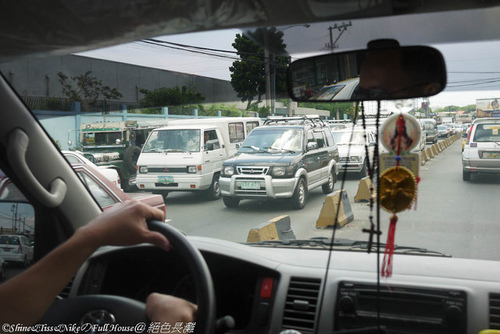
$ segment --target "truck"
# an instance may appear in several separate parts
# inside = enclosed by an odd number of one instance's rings
[[[98,166],[108,166],[114,169],[118,172],[120,178],[121,186],[124,191],[131,191],[135,185],[136,175],[136,164],[143,144],[151,131],[155,128],[167,125],[167,120],[159,122],[149,122],[145,121],[141,123],[136,120],[126,120],[128,121],[108,122],[82,123],[80,130],[80,148],[84,156]]]
[[[136,181],[138,189],[164,195],[165,199],[171,191],[181,191],[204,192],[208,199],[215,200],[221,197],[219,179],[223,161],[235,155],[238,148],[252,130],[261,125],[261,119],[257,117],[219,117],[210,119],[178,120],[169,122],[168,126],[155,129],[151,132],[144,145],[137,161],[138,171]]]

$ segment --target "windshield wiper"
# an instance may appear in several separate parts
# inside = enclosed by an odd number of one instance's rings
[[[324,249],[328,249],[331,247],[335,250],[343,250],[364,251],[368,251],[368,241],[363,241],[347,239],[336,239],[332,247],[331,242],[331,238],[321,237],[316,238],[306,239],[278,240],[270,240],[260,241],[253,243],[246,243],[249,245],[259,245],[270,246],[279,248],[286,247],[311,248],[319,247]],[[401,254],[430,255],[435,256],[450,257],[452,256],[438,252],[419,247],[401,246],[395,245],[394,253]],[[373,243],[371,250],[374,253],[377,249],[376,243]],[[385,247],[385,244],[381,242],[380,247],[382,253]]]
[[[297,153],[297,150],[293,150],[284,148],[272,147],[270,147],[270,149],[282,152],[295,153]]]
[[[162,153],[165,151],[155,148],[151,149],[143,152],[146,153]]]
[[[255,146],[242,146],[242,148],[250,148],[257,152],[262,153],[267,153],[267,151]]]

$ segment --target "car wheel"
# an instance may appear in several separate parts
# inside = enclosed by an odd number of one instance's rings
[[[138,325],[143,326],[138,330],[142,332],[148,329],[149,321],[146,316],[145,303],[125,297],[110,295],[82,295],[69,298],[56,300],[38,323],[52,325],[69,324],[91,322],[97,319],[108,320],[112,314],[114,323],[125,326],[135,326],[137,332]],[[158,221],[148,221],[149,229],[163,234],[171,243],[172,247],[177,249],[177,254],[181,254],[184,262],[189,269],[193,279],[198,309],[196,323],[196,332],[204,334],[214,333],[215,329],[215,294],[211,275],[207,265],[201,253],[177,230],[171,226]]]
[[[463,171],[463,181],[470,181],[471,179],[471,173],[469,172]]]
[[[237,207],[240,201],[240,199],[232,197],[223,196],[223,201],[226,207],[232,208]]]
[[[137,146],[129,146],[125,151],[123,155],[123,160],[124,162],[126,167],[130,173],[136,173],[136,167],[139,156],[141,152],[141,149]]]
[[[6,273],[5,264],[3,264],[0,269],[0,281],[4,280],[6,277]]]
[[[322,189],[324,194],[328,194],[332,193],[334,189],[334,185],[336,181],[336,179],[333,170],[330,170],[328,180],[328,182],[322,185]]]
[[[221,196],[221,191],[219,181],[219,175],[217,174],[215,175],[214,176],[212,182],[210,186],[206,191],[207,197],[211,200],[216,200],[220,198]]]
[[[305,205],[307,197],[307,189],[306,182],[304,178],[300,178],[300,179],[292,197],[291,200],[292,207],[297,210],[303,209]]]
[[[29,263],[29,261],[27,255],[26,256],[25,254],[24,259],[22,263],[22,265],[24,268],[28,267]]]

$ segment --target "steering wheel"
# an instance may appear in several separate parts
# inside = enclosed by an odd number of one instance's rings
[[[110,295],[83,295],[64,299],[56,300],[38,323],[56,326],[63,324],[91,324],[98,325],[104,328],[120,330],[120,326],[134,326],[133,333],[147,333],[150,321],[147,317],[144,303],[128,298]],[[210,272],[200,252],[188,241],[184,235],[171,226],[159,221],[148,221],[149,230],[160,232],[170,241],[172,248],[176,248],[187,264],[194,278],[198,309],[195,328],[195,333],[209,334],[214,332],[215,326],[215,295]],[[65,330],[71,332],[71,326]]]

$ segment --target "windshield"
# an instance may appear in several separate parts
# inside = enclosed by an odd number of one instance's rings
[[[337,144],[338,145],[350,145],[348,144],[357,145],[365,145],[364,132],[354,131],[355,132],[339,131],[333,131],[332,133]]]
[[[278,27],[279,50],[269,55],[242,31],[231,29],[168,36],[74,54],[23,57],[0,63],[0,71],[22,98],[57,146],[64,150],[75,150],[79,142],[84,146],[124,146],[113,154],[92,152],[96,165],[116,170],[126,194],[161,194],[166,204],[169,223],[189,235],[246,243],[252,229],[277,217],[288,216],[296,239],[332,238],[334,230],[317,226],[327,196],[342,189],[346,192],[353,219],[335,230],[335,237],[367,242],[371,217],[377,217],[377,207],[369,208],[369,198],[355,198],[372,170],[375,152],[383,152],[382,135],[376,137],[376,114],[380,114],[379,125],[396,113],[407,114],[416,119],[432,119],[438,123],[470,124],[477,118],[499,115],[494,101],[500,98],[500,86],[492,73],[500,73],[500,46],[494,41],[479,41],[474,44],[446,40],[446,31],[424,36],[424,27],[445,28],[410,14],[401,23],[396,17],[383,24],[374,19],[353,20],[334,45],[324,47],[337,39],[332,22]],[[477,150],[461,139],[461,127],[453,127],[449,133],[428,134],[423,148],[413,148],[419,159],[417,194],[410,208],[399,214],[395,244],[427,249],[461,258],[500,260],[500,226],[497,211],[499,176],[491,172],[500,166],[500,129],[484,123],[469,141],[478,144]],[[435,96],[405,100],[337,103],[294,102],[287,97],[286,68],[291,61],[311,54],[363,49],[371,39],[395,37],[401,45],[431,45],[442,52],[447,65],[448,81],[445,91]],[[296,88],[330,97],[345,93],[352,86],[330,85],[325,71],[312,68],[301,74],[302,86]],[[85,128],[86,124],[123,124],[134,121],[135,131],[99,131]],[[392,214],[380,208],[381,240],[385,243]],[[262,125],[268,117],[293,117],[299,119],[284,125]],[[356,131],[330,130],[328,120],[345,123]],[[410,134],[410,127],[403,140],[419,142],[420,126]],[[325,79],[320,87],[311,87],[308,80],[313,77]],[[95,94],[82,97],[82,85]],[[457,22],[471,22],[454,12]],[[487,153],[483,152],[482,142],[491,143]],[[315,116],[325,124],[303,119]],[[109,97],[106,87],[119,93]],[[349,70],[350,63],[334,65]],[[376,175],[372,175],[374,190],[377,186]],[[432,129],[432,123],[425,123],[425,130]],[[392,155],[386,164],[396,164]],[[150,135],[141,128],[154,129]],[[365,111],[365,130],[361,117]],[[230,123],[226,118],[238,119]],[[447,129],[444,124],[437,129]]]
[[[239,153],[258,152],[262,151],[269,152],[287,150],[294,152],[300,152],[302,149],[302,130],[288,129],[270,129],[253,131],[243,143]]]
[[[158,131],[153,131],[144,146],[143,153],[160,152],[200,152],[200,130],[160,130]]]
[[[124,134],[121,132],[118,131],[114,132],[84,132],[83,137],[82,146],[107,146],[118,145],[122,143],[123,138]]]

